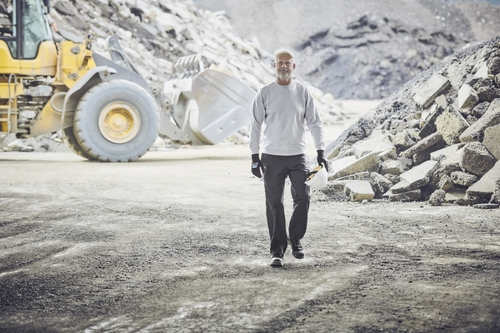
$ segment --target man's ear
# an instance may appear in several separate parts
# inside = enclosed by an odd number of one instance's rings
[[[295,71],[296,65],[296,63],[293,63],[293,68]]]

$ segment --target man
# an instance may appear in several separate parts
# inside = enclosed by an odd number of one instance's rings
[[[275,54],[274,67],[276,71],[276,80],[266,85],[258,91],[253,105],[253,116],[250,137],[250,147],[252,155],[252,173],[257,177],[261,178],[263,172],[266,202],[266,213],[270,239],[271,266],[283,266],[283,257],[289,243],[291,247],[293,256],[298,259],[303,259],[305,254],[301,241],[306,231],[310,199],[309,188],[305,183],[309,170],[306,148],[305,134],[307,125],[313,138],[318,154],[317,158],[318,164],[328,169],[328,164],[324,157],[323,126],[314,104],[312,96],[306,87],[292,78],[292,74],[296,67],[293,53],[286,49],[278,49]],[[290,221],[287,235],[283,201],[285,181],[288,176],[290,180],[293,203],[293,211]],[[262,147],[262,159],[258,156]]]

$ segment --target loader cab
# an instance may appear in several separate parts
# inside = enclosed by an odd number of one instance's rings
[[[49,5],[47,0],[0,0],[0,74],[33,75],[54,75],[57,61],[57,51],[52,36],[46,15],[48,9],[45,4]]]

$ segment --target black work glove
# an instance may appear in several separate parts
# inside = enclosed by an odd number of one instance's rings
[[[259,154],[252,154],[252,162],[251,171],[253,175],[259,178],[260,178],[262,177],[261,168],[263,173],[263,164],[259,157]]]
[[[325,159],[324,154],[324,150],[317,150],[317,161],[318,165],[322,165],[326,170],[328,173],[329,169],[329,165],[327,160]]]

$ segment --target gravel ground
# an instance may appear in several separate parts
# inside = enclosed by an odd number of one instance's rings
[[[452,206],[432,207],[419,202],[409,204],[374,202],[363,204],[321,201],[313,194],[308,232],[304,240],[306,259],[297,261],[287,252],[284,268],[269,267],[268,246],[262,183],[250,175],[248,148],[243,146],[218,146],[150,152],[136,163],[116,164],[92,163],[68,153],[0,153],[0,238],[0,332],[409,332],[500,332],[500,227],[498,211]],[[287,192],[287,209],[290,214],[290,196]]]

